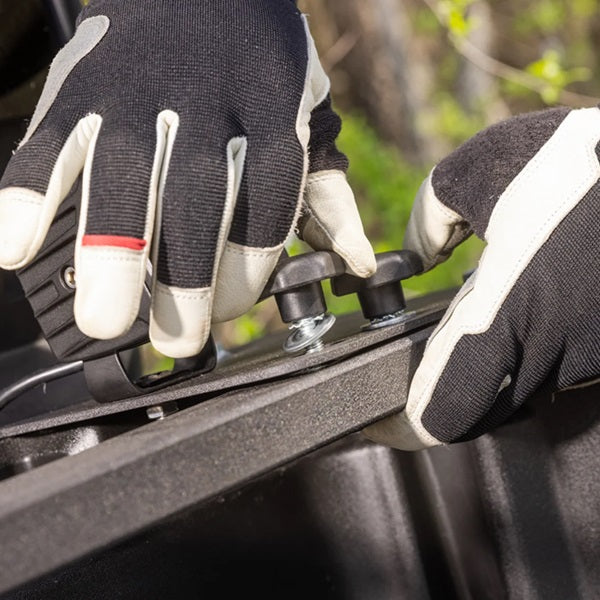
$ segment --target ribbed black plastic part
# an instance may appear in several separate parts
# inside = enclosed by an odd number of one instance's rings
[[[116,351],[140,345],[148,341],[148,321],[150,302],[150,294],[146,286],[141,301],[140,314],[127,334],[112,340],[97,340],[87,337],[78,329],[73,316],[73,310],[75,290],[68,287],[64,280],[65,271],[74,266],[74,251],[77,232],[79,207],[81,195],[81,180],[78,180],[68,197],[60,207],[43,246],[35,260],[17,273],[26,296],[40,325],[43,333],[57,359],[62,361],[87,360],[107,355]]]
[[[284,253],[280,259],[276,269],[272,274],[261,295],[261,300],[273,295],[285,292],[329,279],[340,276],[345,272],[345,265],[341,257],[332,251],[317,251],[291,257]]]

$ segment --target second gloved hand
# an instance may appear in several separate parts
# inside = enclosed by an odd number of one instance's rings
[[[150,336],[157,350],[174,357],[192,356],[202,348],[209,333],[211,320],[227,320],[240,315],[254,304],[275,265],[287,237],[303,212],[301,235],[317,249],[331,249],[343,256],[350,271],[365,277],[375,270],[374,255],[364,235],[351,190],[345,180],[346,158],[334,147],[340,124],[330,105],[328,80],[321,67],[305,20],[291,0],[213,0],[204,3],[173,0],[91,0],[80,16],[75,37],[56,57],[30,127],[0,182],[0,267],[18,269],[32,260],[40,248],[57,209],[83,169],[83,196],[75,259],[77,282],[75,317],[80,330],[93,338],[108,339],[125,333],[137,315],[148,261],[152,257],[154,276]]]
[[[436,166],[418,194],[405,237],[405,246],[419,253],[428,269],[445,260],[456,246],[473,231],[488,242],[477,270],[463,287],[430,339],[412,382],[405,410],[366,429],[366,435],[376,441],[407,450],[470,439],[498,426],[544,383],[559,389],[600,375],[600,296],[597,289],[600,270],[600,109],[572,110],[560,108],[515,117],[479,133]]]

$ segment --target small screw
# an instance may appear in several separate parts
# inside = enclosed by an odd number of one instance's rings
[[[64,269],[61,275],[61,279],[63,284],[66,288],[72,289],[76,289],[76,283],[75,270],[73,266],[68,266],[64,268]]]
[[[162,420],[166,417],[178,411],[177,407],[174,403],[169,405],[158,405],[147,408],[146,412],[148,419],[153,420]]]
[[[331,328],[335,322],[335,317],[329,313],[325,313],[314,317],[309,317],[292,323],[289,328],[292,332],[285,342],[283,348],[288,353],[294,353],[304,349],[309,353],[316,352],[322,350],[324,346],[322,338]]]

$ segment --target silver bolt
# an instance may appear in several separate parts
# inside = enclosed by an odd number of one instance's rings
[[[317,341],[310,345],[307,350],[307,354],[308,354],[321,351],[324,347],[324,344],[322,340],[317,340]]]
[[[291,324],[289,328],[292,332],[286,340],[283,347],[284,351],[288,353],[295,353],[301,350],[306,350],[308,353],[317,352],[323,349],[324,345],[322,338],[331,328],[335,322],[335,317],[329,313],[325,313],[320,315],[299,320]]]

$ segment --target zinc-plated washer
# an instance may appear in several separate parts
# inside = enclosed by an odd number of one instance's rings
[[[322,346],[321,339],[331,328],[336,320],[334,315],[327,313],[318,317],[303,319],[291,325],[294,330],[286,340],[283,346],[284,351],[291,354],[306,349],[310,349],[318,350]]]

